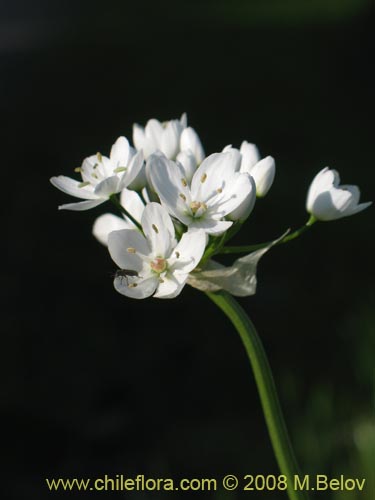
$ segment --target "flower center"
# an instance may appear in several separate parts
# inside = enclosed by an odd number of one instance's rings
[[[155,258],[150,264],[151,269],[157,273],[162,273],[166,270],[167,266],[167,264],[166,259],[162,258]]]
[[[207,206],[205,203],[197,201],[192,201],[190,204],[190,208],[194,216],[195,215],[200,215],[207,210]],[[198,212],[199,210],[199,214]]]

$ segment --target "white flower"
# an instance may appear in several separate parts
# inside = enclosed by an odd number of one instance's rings
[[[162,123],[155,119],[150,119],[144,128],[137,124],[133,124],[133,142],[137,150],[142,150],[146,159],[153,153],[158,150],[162,151],[168,158],[175,159],[180,150],[180,138],[183,131],[187,125],[187,119],[186,114],[183,114],[180,120],[172,120]]]
[[[127,216],[119,217],[110,213],[105,213],[97,218],[94,223],[92,231],[97,240],[104,245],[107,246],[109,233],[116,230],[125,229],[131,229],[135,230],[138,228],[135,225]],[[121,192],[120,199],[120,203],[133,218],[140,224],[145,205],[140,196],[134,191],[125,189]],[[142,195],[146,202],[149,202],[147,195],[146,190],[142,190]]]
[[[359,204],[360,195],[360,191],[358,187],[353,185],[345,185],[339,186],[340,179],[337,171],[329,169],[329,167],[325,167],[316,175],[311,184],[307,195],[306,208],[309,213],[318,220],[324,221],[328,221],[337,219],[358,213],[372,204],[372,202],[363,203]]]
[[[187,126],[187,117],[184,112],[180,120],[172,120],[162,123],[155,119],[150,119],[144,128],[137,124],[133,124],[133,141],[137,150],[142,150],[146,159],[150,157],[154,152],[160,151],[169,159],[177,159],[187,171],[187,177],[189,177],[189,172],[194,169],[203,161],[205,154],[200,140],[197,134],[193,128]]]
[[[111,195],[119,192],[128,186],[135,180],[142,168],[143,164],[143,157],[142,152],[135,153],[125,137],[119,137],[112,147],[109,158],[105,157],[98,153],[89,157],[84,160],[81,167],[75,170],[80,172],[82,176],[82,182],[73,179],[65,176],[52,177],[50,180],[53,185],[62,191],[73,196],[87,200],[82,202],[67,204],[58,207],[59,209],[80,210],[86,210],[99,205],[107,200]]]
[[[174,298],[180,293],[186,282],[189,274],[198,264],[204,252],[206,239],[204,231],[195,231],[184,233],[180,241],[176,243],[174,226],[166,209],[157,203],[149,203],[144,210],[141,223],[144,235],[135,230],[127,229],[111,232],[108,239],[108,246],[111,257],[120,269],[114,281],[115,289],[120,293],[129,297],[140,299],[152,296],[159,298]]]
[[[206,158],[194,174],[190,187],[185,177],[184,171],[180,165],[167,159],[160,154],[155,154],[148,160],[151,164],[150,173],[152,183],[163,204],[174,217],[190,228],[204,229],[206,233],[214,235],[222,234],[232,225],[232,221],[221,220],[227,215],[234,211],[245,200],[255,195],[251,178],[248,174],[238,172],[239,166],[239,154],[231,152],[213,154]]]
[[[198,135],[192,127],[188,127],[183,130],[181,135],[180,142],[180,151],[190,153],[194,158],[197,164],[199,166],[205,157],[204,149]]]
[[[264,197],[268,192],[271,187],[274,180],[276,168],[274,158],[270,156],[261,159],[258,148],[253,144],[246,141],[243,141],[240,148],[241,160],[240,172],[245,173],[249,173],[254,179],[256,187],[256,193],[257,197]],[[229,151],[233,149],[231,146],[227,146],[223,151]]]

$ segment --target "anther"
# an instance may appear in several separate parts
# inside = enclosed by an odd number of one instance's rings
[[[74,169],[74,172],[81,173],[79,172],[83,172],[82,171],[81,167],[78,167]]]
[[[176,258],[179,258],[180,257],[180,253],[177,251],[175,251]]]
[[[186,179],[182,178],[181,177],[181,182],[184,187],[188,186],[187,185],[187,183]]]
[[[186,196],[184,194],[180,193],[179,196],[182,200],[186,201]]]
[[[222,191],[222,188],[218,188],[216,191],[218,192],[216,193],[222,193],[223,189]]]
[[[128,283],[128,288],[134,288],[138,286],[137,283],[130,283],[129,285]]]
[[[127,167],[118,167],[116,168],[115,168],[113,172],[115,173],[119,173],[127,171]]]
[[[100,163],[102,162],[102,156],[100,152],[97,152],[97,155],[96,155]]]
[[[158,235],[159,231],[156,225],[154,224],[152,224],[152,228]]]
[[[200,181],[202,182],[200,183],[204,183],[205,182],[207,178],[207,174],[206,173],[202,175]]]
[[[91,182],[82,182],[78,184],[79,189],[80,188],[83,188],[91,184],[89,183]]]
[[[129,253],[135,254],[136,253],[136,249],[132,247],[128,247],[127,250],[128,254]]]

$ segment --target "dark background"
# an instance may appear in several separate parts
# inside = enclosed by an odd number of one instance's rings
[[[111,286],[114,266],[108,254],[91,236],[91,224],[103,207],[85,213],[57,212],[57,205],[70,199],[49,184],[51,175],[70,175],[83,158],[99,150],[105,155],[118,135],[131,136],[132,122],[145,123],[148,118],[173,119],[187,111],[190,124],[198,131],[208,154],[230,143],[237,147],[244,138],[258,145],[263,155],[272,154],[277,161],[277,178],[266,200],[260,201],[236,242],[253,243],[279,236],[287,228],[305,223],[305,193],[314,175],[326,165],[339,169],[343,183],[358,183],[364,201],[374,199],[373,96],[373,5],[366,0],[269,1],[106,1],[3,1],[0,8],[0,37],[3,199],[2,233],[7,253],[2,272],[1,449],[4,460],[0,488],[4,499],[80,498],[83,493],[49,493],[45,477],[94,477],[143,474],[149,477],[218,477],[227,474],[277,473],[252,374],[238,336],[226,319],[202,293],[187,287],[175,301],[133,301],[117,294]],[[372,500],[375,439],[373,395],[374,325],[374,245],[372,207],[355,217],[316,225],[306,236],[270,252],[260,264],[258,294],[240,301],[257,326],[268,353],[302,472],[367,478],[367,490],[360,496],[347,493],[318,494],[316,499]],[[243,496],[239,493],[198,494],[194,497],[237,499]],[[162,498],[173,495],[137,492],[126,498]],[[282,493],[257,493],[254,498],[286,498]]]

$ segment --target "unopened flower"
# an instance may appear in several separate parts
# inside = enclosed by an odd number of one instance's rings
[[[179,294],[187,281],[189,273],[197,266],[204,252],[206,240],[204,231],[193,231],[184,233],[181,239],[177,244],[173,223],[166,209],[157,203],[148,203],[145,208],[142,217],[142,228],[144,235],[135,230],[127,229],[111,232],[108,238],[108,246],[111,257],[120,269],[114,281],[115,289],[120,293],[132,298],[141,299],[152,296],[159,298],[173,298]]]
[[[240,172],[245,173],[249,173],[254,179],[256,187],[256,193],[257,197],[263,197],[267,194],[273,183],[276,170],[274,157],[270,156],[261,159],[258,148],[253,144],[246,141],[243,141],[240,148],[241,160]],[[231,146],[227,146],[223,151],[229,151],[233,149]]]
[[[86,210],[97,206],[106,201],[112,195],[118,193],[131,184],[137,177],[143,165],[143,157],[142,152],[135,153],[129,145],[128,140],[124,137],[119,137],[112,147],[109,158],[105,157],[98,153],[85,159],[80,167],[76,171],[81,172],[82,182],[65,176],[52,177],[50,180],[53,185],[62,191],[73,196],[86,200],[82,202],[72,203],[59,206],[59,209],[80,210]]]
[[[161,155],[154,155],[149,160],[152,164],[150,170],[151,181],[164,206],[168,209],[169,213],[190,228],[203,229],[206,233],[214,235],[222,234],[232,225],[231,221],[222,219],[239,207],[244,200],[255,195],[251,178],[248,174],[238,172],[239,164],[239,156],[230,152],[212,154],[204,160],[194,174],[190,186],[180,165],[167,159]]]
[[[306,209],[315,219],[323,221],[328,221],[337,219],[358,213],[372,204],[372,202],[368,202],[359,204],[360,195],[360,191],[358,187],[354,185],[339,185],[340,181],[339,175],[337,171],[325,167],[316,175],[311,184],[308,193],[306,203]]]

